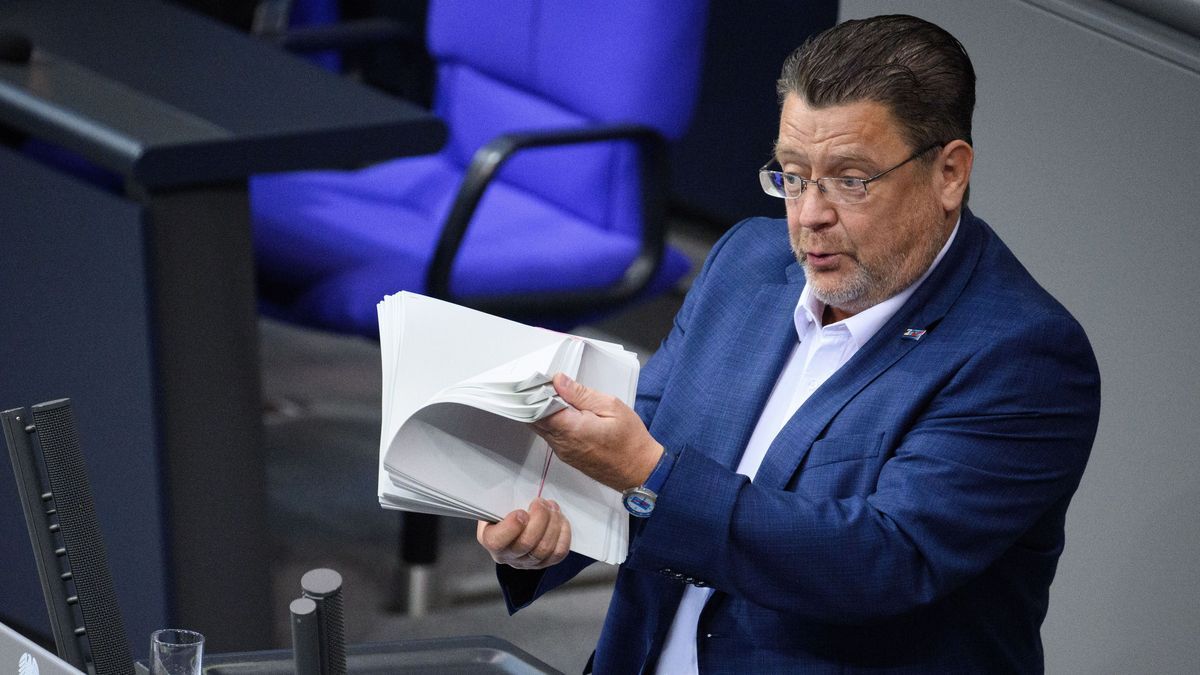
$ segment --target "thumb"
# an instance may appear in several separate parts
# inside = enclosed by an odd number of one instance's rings
[[[577,382],[563,373],[557,373],[554,378],[553,383],[556,391],[563,400],[578,410],[596,411],[602,408],[605,401],[605,396]]]

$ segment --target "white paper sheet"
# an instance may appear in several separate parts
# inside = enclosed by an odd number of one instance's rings
[[[406,292],[386,298],[378,305],[383,371],[383,422],[381,432],[378,496],[382,507],[495,521],[517,508],[526,508],[538,495],[557,501],[572,526],[572,550],[615,565],[626,556],[628,517],[617,493],[557,459],[528,424],[566,407],[548,382],[555,372],[564,372],[584,384],[633,404],[639,366],[636,355],[617,345],[528,326],[449,303]]]

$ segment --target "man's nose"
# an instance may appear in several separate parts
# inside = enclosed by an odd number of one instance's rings
[[[832,204],[816,184],[811,184],[796,198],[787,200],[787,213],[790,226],[816,230],[833,225],[836,221],[836,213]]]

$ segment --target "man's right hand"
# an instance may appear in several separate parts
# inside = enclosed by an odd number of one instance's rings
[[[494,523],[479,521],[477,528],[477,540],[489,553],[496,563],[505,564],[517,569],[543,569],[561,562],[570,550],[570,525],[554,501],[537,498],[527,510],[517,510],[510,513],[501,521]]]

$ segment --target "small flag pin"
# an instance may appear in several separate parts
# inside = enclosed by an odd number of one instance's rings
[[[921,339],[925,335],[927,331],[922,329],[907,328],[902,335],[902,339],[908,339],[916,341]]]

